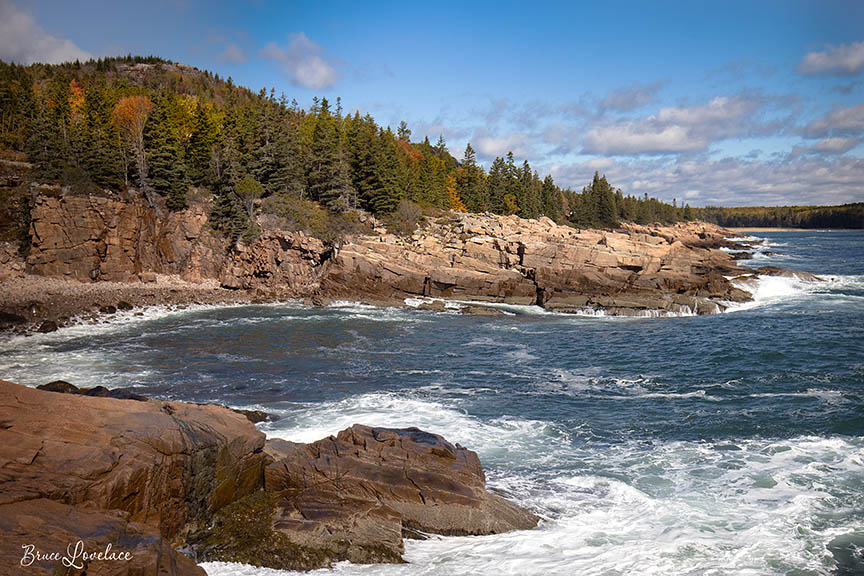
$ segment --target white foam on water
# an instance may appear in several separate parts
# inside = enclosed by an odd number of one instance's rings
[[[378,306],[351,301],[334,301],[325,308],[336,311],[344,315],[345,318],[366,320],[378,322],[402,322],[409,321],[417,323],[422,323],[431,321],[410,309],[396,307]]]
[[[757,276],[745,279],[733,279],[733,285],[738,288],[749,292],[753,295],[751,301],[740,303],[728,303],[724,311],[728,313],[784,303],[810,297],[817,294],[823,294],[837,286],[835,279],[816,281],[803,280],[797,276],[779,276],[757,275]]]
[[[801,437],[784,440],[746,440],[720,444],[678,441],[579,446],[545,431],[544,423],[528,421],[482,421],[440,404],[390,395],[367,395],[358,400],[324,405],[317,424],[308,413],[284,435],[296,441],[334,431],[352,418],[328,424],[341,408],[350,410],[356,418],[375,419],[382,425],[406,425],[405,410],[415,415],[413,422],[478,451],[488,471],[490,485],[544,517],[538,529],[481,537],[433,537],[425,541],[406,540],[405,558],[409,564],[361,566],[344,563],[316,574],[372,574],[381,576],[499,574],[503,575],[712,574],[830,574],[835,564],[826,544],[836,537],[860,529],[853,511],[841,508],[853,504],[864,473],[864,439]],[[233,564],[210,563],[203,565],[210,576],[280,576],[288,573]],[[488,452],[519,441],[524,448],[495,459],[500,463],[490,468]],[[522,465],[527,457],[537,472],[507,472],[508,465]],[[315,434],[303,434],[303,425],[317,425]]]
[[[271,437],[298,442],[311,442],[333,435],[355,424],[395,428],[416,427],[443,436],[451,442],[470,443],[472,448],[482,456],[499,460],[506,455],[525,458],[531,451],[549,443],[560,444],[567,435],[550,423],[524,419],[500,418],[489,421],[482,421],[467,414],[456,407],[420,397],[415,393],[381,392],[360,395],[336,402],[302,404],[285,410],[267,408],[281,417],[278,421],[259,424],[259,428]]]

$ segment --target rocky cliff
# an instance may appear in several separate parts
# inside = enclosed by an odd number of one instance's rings
[[[750,294],[734,287],[726,276],[744,272],[720,247],[730,245],[719,228],[700,222],[665,227],[629,225],[617,231],[581,230],[555,224],[550,219],[526,220],[517,217],[452,213],[433,222],[407,239],[388,234],[358,238],[339,249],[321,285],[328,293],[349,297],[363,294],[372,299],[389,300],[413,296],[539,305],[551,310],[569,312],[604,309],[607,313],[632,314],[647,311],[711,313],[721,311],[725,302],[747,300]]]
[[[31,216],[31,232],[32,242],[26,262],[28,272],[39,275],[67,277],[82,281],[114,281],[125,282],[148,278],[155,274],[174,275],[191,282],[217,278],[227,288],[271,287],[285,297],[301,296],[317,287],[317,269],[325,249],[322,242],[299,233],[269,231],[261,235],[252,245],[230,250],[227,241],[209,228],[207,202],[193,202],[187,210],[172,213],[163,206],[152,208],[136,193],[121,194],[83,195],[56,187],[36,186]]]
[[[83,195],[56,187],[34,186],[30,228],[32,241],[25,264],[11,255],[9,245],[0,250],[0,275],[20,275],[22,267],[32,276],[63,278],[81,282],[151,282],[159,275],[199,284],[204,283],[251,298],[333,297],[399,305],[407,296],[537,305],[560,312],[604,311],[609,314],[715,313],[731,302],[747,300],[750,294],[735,287],[729,278],[747,272],[719,247],[730,246],[722,229],[701,222],[658,227],[626,225],[615,231],[579,230],[546,219],[526,220],[513,216],[450,213],[427,221],[411,237],[400,237],[377,226],[374,234],[350,237],[334,247],[300,232],[266,228],[252,244],[232,247],[209,227],[207,200],[193,202],[188,210],[173,213],[160,206],[152,209],[138,193]],[[22,315],[25,303],[10,311]]]

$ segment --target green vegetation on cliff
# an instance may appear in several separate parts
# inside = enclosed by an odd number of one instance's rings
[[[340,100],[315,99],[307,111],[270,91],[252,92],[208,72],[155,58],[128,57],[53,65],[0,65],[0,152],[26,154],[39,180],[67,184],[79,189],[138,188],[154,206],[159,195],[171,211],[186,208],[191,186],[212,192],[212,224],[233,238],[255,234],[254,216],[258,210],[274,209],[277,216],[314,214],[316,204],[337,215],[358,208],[386,217],[407,201],[429,211],[448,209],[518,215],[527,218],[547,217],[581,226],[614,226],[621,219],[643,222],[687,220],[690,211],[647,198],[626,197],[598,175],[581,193],[560,189],[549,175],[542,179],[526,159],[519,165],[511,152],[492,161],[488,174],[478,163],[470,143],[460,160],[450,155],[444,140],[412,142],[410,129],[403,121],[396,132],[377,124],[370,115],[344,114]]]

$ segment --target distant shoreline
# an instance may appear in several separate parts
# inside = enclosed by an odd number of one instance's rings
[[[779,227],[725,227],[725,229],[736,232],[781,232],[804,231],[838,231],[855,230],[857,229],[845,228],[801,228]]]

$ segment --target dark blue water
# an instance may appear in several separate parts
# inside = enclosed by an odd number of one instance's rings
[[[67,328],[53,334],[12,340],[0,355],[0,377],[31,385],[61,378],[79,385],[138,386],[147,395],[261,408],[282,418],[261,426],[268,434],[303,441],[318,439],[357,422],[376,425],[420,426],[478,451],[488,471],[490,485],[538,511],[548,520],[534,532],[482,538],[446,538],[408,544],[409,567],[340,567],[338,571],[380,573],[645,574],[819,574],[864,572],[864,268],[864,232],[771,232],[750,266],[770,264],[818,273],[824,281],[811,284],[788,278],[765,278],[752,287],[757,301],[723,315],[668,318],[600,318],[553,315],[531,308],[510,308],[514,315],[490,318],[344,304],[317,310],[294,304],[151,312],[125,322]],[[208,566],[214,574],[237,573],[242,567]]]

